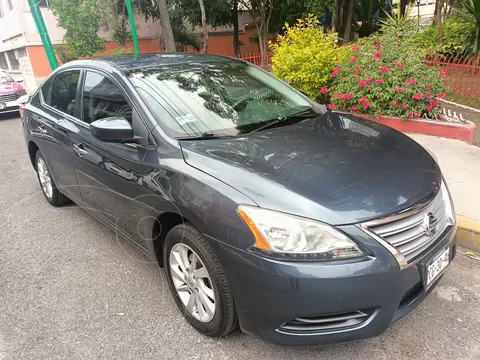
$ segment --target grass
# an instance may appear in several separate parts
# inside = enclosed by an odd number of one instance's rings
[[[480,109],[480,94],[474,95],[475,94],[458,93],[454,91],[449,91],[448,90],[446,99],[450,101],[475,108]]]

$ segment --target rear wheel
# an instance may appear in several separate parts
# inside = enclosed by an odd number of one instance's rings
[[[227,335],[236,328],[236,317],[233,296],[221,265],[207,240],[194,228],[186,223],[175,227],[166,235],[163,254],[168,283],[177,305],[189,323],[196,329],[207,336],[220,337]]]
[[[43,156],[39,150],[38,150],[35,156],[35,166],[40,185],[43,193],[45,197],[50,204],[54,206],[60,206],[65,204],[69,202],[69,199],[62,194],[57,187],[51,176],[49,169]]]

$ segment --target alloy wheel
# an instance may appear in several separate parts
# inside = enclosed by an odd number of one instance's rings
[[[41,186],[44,193],[47,197],[47,198],[51,199],[53,195],[53,189],[51,177],[45,162],[40,156],[37,161],[37,170]]]
[[[209,272],[200,258],[194,250],[188,246],[182,243],[177,243],[172,247],[169,257],[170,274],[177,293],[186,309],[194,318],[203,323],[208,323],[214,318],[216,309],[215,292]]]

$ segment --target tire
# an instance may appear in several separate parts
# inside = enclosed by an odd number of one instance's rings
[[[165,238],[163,256],[168,283],[172,294],[179,309],[190,324],[202,334],[212,337],[222,337],[228,335],[237,327],[237,322],[233,296],[222,267],[211,246],[201,233],[188,224],[182,224],[172,228]],[[201,263],[196,262],[196,268],[203,271],[202,266],[206,269],[208,277],[195,277],[196,270],[183,272],[185,277],[193,276],[193,286],[186,285],[190,289],[182,292],[182,298],[175,284],[183,282],[177,276],[172,276],[173,268],[182,271],[175,255],[179,256],[180,249],[185,250],[185,246],[188,250],[187,257],[193,265],[193,255],[197,256]],[[214,304],[215,308],[213,318],[207,314],[201,319],[197,318],[202,314],[202,305],[196,305],[197,312],[191,312],[185,302],[186,294],[190,292],[192,294],[197,293],[197,298],[205,298],[204,289],[213,289]],[[207,301],[213,299],[208,296]],[[194,288],[200,282],[199,287]],[[208,308],[204,305],[203,310]]]
[[[39,149],[35,156],[35,167],[37,174],[38,179],[43,193],[47,201],[53,206],[61,206],[66,204],[70,202],[68,198],[60,192],[51,176],[51,174],[47,164]],[[48,186],[44,186],[46,181],[47,185]]]

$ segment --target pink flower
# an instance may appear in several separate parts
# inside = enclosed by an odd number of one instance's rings
[[[389,66],[382,66],[380,69],[381,74],[387,73],[389,70]]]
[[[428,54],[431,55],[433,54],[432,50],[428,50]]]
[[[341,93],[337,91],[336,93],[335,91],[335,96],[336,98],[340,98],[341,97]]]
[[[430,105],[434,107],[437,106],[438,106],[438,101],[433,99],[433,100],[430,101]]]
[[[366,96],[365,95],[361,95],[363,96],[357,101],[360,103],[368,102],[368,100]]]
[[[441,77],[446,77],[447,76],[447,72],[445,70],[441,70],[440,73]]]
[[[340,69],[337,65],[337,68],[336,66],[333,72],[332,72],[330,76],[332,77],[336,77],[336,76],[340,70]]]
[[[371,75],[370,77],[369,75],[366,80],[368,84],[369,83],[370,83],[372,79]]]
[[[360,79],[359,82],[358,81],[360,87],[365,87],[367,83],[367,81],[363,79]]]
[[[352,93],[348,92],[344,94],[340,97],[343,99],[350,100],[353,95]]]
[[[441,99],[445,98],[446,97],[446,93],[444,92],[442,92],[438,94],[437,97]]]
[[[397,66],[399,69],[404,69],[404,66],[397,60],[394,61],[394,62]]]
[[[408,117],[411,119],[412,119],[414,114],[413,115],[413,111],[409,111],[408,113]]]
[[[404,90],[404,88],[400,88],[396,87],[395,86],[394,91],[401,92],[405,91]]]
[[[357,52],[359,52],[360,48],[359,48],[358,44],[356,44],[353,46],[353,50]]]
[[[429,99],[430,99],[434,96],[430,93],[426,93],[428,94],[425,94],[425,97]]]
[[[351,58],[350,61],[351,63],[355,63],[357,59],[357,57],[355,56]]]
[[[383,83],[383,79],[382,78],[378,78],[374,81],[378,84],[382,84]]]
[[[368,109],[368,108],[371,104],[371,102],[367,100],[368,101],[364,101],[363,103],[363,107],[365,110]]]
[[[417,81],[416,79],[408,79],[406,82],[407,84],[414,85],[418,82]]]
[[[416,117],[419,118],[420,118],[421,114],[421,112],[417,112]]]
[[[423,96],[423,94],[421,93],[417,93],[413,95],[412,98],[412,99],[417,100],[421,100]]]
[[[426,110],[429,111],[430,111],[434,108],[433,107],[432,105],[428,105],[427,107],[426,105]]]
[[[368,87],[367,90],[370,91],[373,89],[370,87]]]
[[[322,94],[326,94],[328,90],[327,86],[323,86],[320,91],[321,91]]]
[[[381,53],[377,53],[379,52],[375,53],[373,57],[375,58],[373,59],[380,59],[382,57]]]
[[[395,100],[391,100],[390,103],[392,105],[396,105],[396,101]]]
[[[381,45],[380,44],[376,45],[377,52],[378,51],[382,50],[381,49]]]
[[[357,66],[354,70],[353,74],[356,75],[360,72],[361,68]]]
[[[358,106],[354,105],[351,107],[352,111],[357,111],[357,107]]]
[[[336,109],[336,105],[335,102],[332,102],[328,104],[328,108],[331,109]]]
[[[402,104],[402,108],[405,109],[409,108],[408,107],[408,105],[404,104]]]
[[[433,87],[430,85],[431,84],[427,85],[426,90],[429,90]]]

